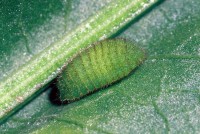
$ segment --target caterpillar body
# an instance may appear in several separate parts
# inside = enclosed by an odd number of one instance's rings
[[[73,100],[78,99],[98,89],[105,87],[122,78],[126,76],[144,60],[145,56],[144,51],[131,42],[121,39],[115,39],[113,40],[107,40],[98,42],[92,45],[73,58],[71,62],[67,66],[63,73],[58,76],[57,80],[57,84],[56,84],[60,94],[60,101],[69,101]]]

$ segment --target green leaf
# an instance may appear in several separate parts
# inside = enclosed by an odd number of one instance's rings
[[[146,132],[155,133],[198,133],[200,130],[199,125],[200,93],[199,95],[200,83],[200,30],[200,18],[199,14],[200,10],[200,1],[196,0],[187,0],[181,1],[173,0],[169,0],[156,7],[150,12],[136,22],[131,25],[127,30],[120,34],[121,37],[131,40],[135,40],[139,46],[146,50],[147,54],[147,59],[144,64],[139,67],[130,75],[118,83],[84,98],[79,101],[63,106],[57,106],[52,104],[49,99],[50,90],[44,92],[7,121],[0,126],[0,133],[23,133],[32,132],[45,133],[49,132],[54,133],[59,132],[68,133],[129,133],[133,132],[142,133]],[[15,65],[10,55],[16,51],[16,60],[19,54],[21,49],[6,40],[5,43],[13,45],[11,49],[6,45],[2,47],[4,54],[3,60],[10,68],[14,68]],[[72,7],[71,11],[67,16],[74,14],[78,14],[83,7],[82,2],[72,2],[70,7]],[[86,1],[87,3],[85,8],[91,7],[87,4],[91,4],[94,9],[89,12],[81,12],[87,18],[88,14],[96,10],[99,4],[107,4],[99,1],[94,2]],[[1,72],[7,75],[10,69],[2,69]],[[38,24],[40,26],[51,23],[49,22]],[[69,19],[70,20],[79,20],[79,17]],[[16,43],[17,33],[16,38],[10,41]],[[51,10],[50,17],[55,10]],[[73,27],[78,25],[72,23]],[[38,51],[43,48],[38,47]],[[5,60],[7,56],[10,60]],[[58,8],[58,11],[63,8]],[[56,8],[55,4],[52,6]]]
[[[63,68],[67,65],[70,59],[80,51],[96,41],[102,40],[110,37],[121,29],[127,24],[139,17],[141,14],[161,0],[157,0],[149,1],[145,0],[131,1],[128,0],[124,1],[118,0],[109,4],[88,19],[82,24],[64,36],[53,43],[43,51],[32,58],[24,65],[15,72],[3,80],[0,84],[0,124],[11,115],[36,96],[55,78],[58,74],[62,72]],[[22,28],[22,33],[25,37],[26,34]]]

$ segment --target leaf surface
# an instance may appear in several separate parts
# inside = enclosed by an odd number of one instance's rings
[[[169,0],[156,7],[118,36],[129,40],[136,41],[138,45],[146,51],[147,55],[147,60],[130,75],[118,83],[73,103],[63,106],[57,106],[52,104],[49,100],[50,89],[44,92],[7,121],[0,128],[0,133],[25,133],[30,132],[45,133],[49,132],[94,133],[128,133],[133,132],[142,133],[146,132],[155,133],[196,133],[200,131],[199,125],[200,105],[200,96],[199,92],[200,86],[200,18],[199,14],[200,10],[200,2],[197,0],[192,1],[188,0],[181,1]],[[37,3],[30,5],[35,7],[29,9],[29,6],[19,6],[19,10],[23,7],[24,11],[18,11],[21,13],[13,13],[13,17],[5,15],[6,10],[12,10],[12,4],[7,3],[9,8],[4,9],[2,23],[6,24],[11,23],[0,32],[3,36],[0,56],[0,71],[1,79],[10,72],[28,60],[28,58],[42,50],[67,31],[75,27],[85,19],[99,9],[99,5],[104,6],[108,1],[97,1],[93,2],[87,1],[83,2],[79,1],[68,3],[57,2],[52,0],[52,4],[46,2],[45,12],[39,8],[41,5],[45,6],[45,3],[39,4]],[[18,19],[17,15],[22,13],[25,18],[26,8],[29,10],[34,9],[32,20]],[[42,14],[42,18],[34,22],[39,18],[37,14]],[[9,26],[14,28],[9,32]]]

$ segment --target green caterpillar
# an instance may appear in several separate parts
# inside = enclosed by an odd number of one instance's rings
[[[87,94],[104,87],[109,85],[118,80],[126,76],[144,60],[145,56],[144,51],[139,48],[132,43],[122,39],[116,39],[112,40],[107,40],[95,43],[74,57],[69,63],[63,73],[58,76],[57,83],[57,87],[60,93],[60,101],[69,101],[81,98]]]

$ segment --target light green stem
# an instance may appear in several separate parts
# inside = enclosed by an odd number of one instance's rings
[[[61,39],[53,44],[30,60],[29,62],[15,72],[2,82],[0,84],[0,123],[7,117],[18,109],[27,102],[31,98],[38,93],[42,91],[42,87],[49,83],[53,79],[57,76],[61,69],[67,62],[70,58],[82,49],[88,46],[92,43],[109,37],[132,20],[141,15],[147,8],[162,0],[116,0],[101,10],[78,27],[70,33],[65,36]]]

